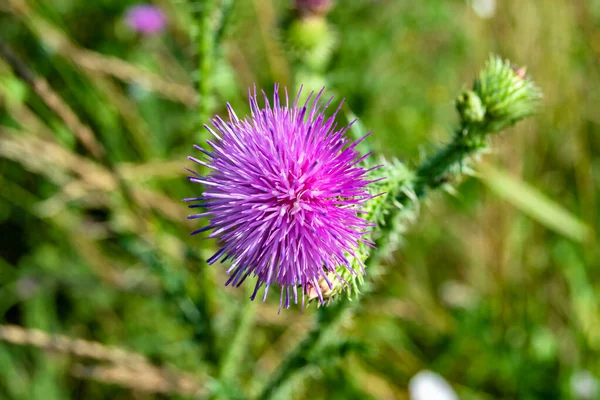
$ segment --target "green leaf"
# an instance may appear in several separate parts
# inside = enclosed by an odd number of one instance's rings
[[[559,234],[578,242],[583,242],[588,238],[591,232],[589,227],[563,207],[545,195],[535,188],[515,177],[509,175],[505,172],[485,164],[480,164],[478,177],[497,195],[510,203],[522,212],[549,229]]]

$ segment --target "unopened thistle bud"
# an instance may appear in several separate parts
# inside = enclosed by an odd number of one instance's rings
[[[289,50],[294,57],[314,70],[321,70],[328,64],[336,44],[336,34],[325,18],[318,16],[312,16],[310,17],[297,19],[292,22],[287,31],[287,38],[286,40]]]
[[[462,120],[467,123],[479,123],[484,120],[486,111],[479,96],[474,92],[469,90],[463,92],[456,101],[456,107],[459,114]]]
[[[517,76],[518,77],[521,79],[525,79],[527,76],[527,67],[525,66],[519,67],[521,66],[513,66],[513,70]]]
[[[541,92],[527,76],[525,68],[512,66],[508,60],[504,61],[499,57],[492,56],[474,84],[473,91],[479,97],[485,110],[485,121],[488,131],[495,132],[501,130],[534,113],[542,96]]]

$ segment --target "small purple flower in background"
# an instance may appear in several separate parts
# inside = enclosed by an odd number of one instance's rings
[[[134,31],[146,35],[151,35],[159,33],[163,31],[167,24],[167,20],[163,11],[159,8],[150,4],[139,4],[129,8],[126,13],[126,21],[128,26]]]
[[[295,7],[301,14],[306,15],[323,15],[327,13],[331,8],[333,4],[333,0],[295,0]]]
[[[312,93],[303,105],[298,104],[300,92],[290,107],[287,91],[282,106],[276,85],[272,108],[264,92],[265,107],[259,108],[256,91],[250,95],[251,116],[239,119],[228,104],[229,122],[217,117],[211,121],[215,129],[204,126],[215,138],[208,141],[210,152],[194,145],[204,156],[203,161],[193,157],[189,159],[212,170],[206,177],[191,171],[190,181],[205,185],[201,196],[183,200],[187,202],[200,202],[189,207],[203,207],[207,211],[188,218],[210,217],[210,224],[191,234],[213,230],[209,237],[218,239],[220,248],[208,261],[210,265],[220,259],[232,261],[227,284],[238,286],[250,275],[258,277],[252,300],[264,284],[264,301],[271,286],[281,287],[280,304],[288,308],[292,299],[298,304],[298,286],[301,290],[302,304],[309,290],[316,290],[322,303],[323,298],[319,281],[322,277],[330,288],[339,283],[347,284],[335,269],[342,265],[356,275],[365,271],[355,271],[351,265],[360,242],[369,243],[362,237],[373,225],[361,218],[361,207],[371,196],[366,191],[368,170],[361,167],[361,163],[369,154],[362,157],[355,147],[365,138],[352,142],[344,136],[349,127],[338,129],[335,117],[340,108],[328,119],[324,111],[333,99],[324,104],[320,101],[323,90],[312,100]]]

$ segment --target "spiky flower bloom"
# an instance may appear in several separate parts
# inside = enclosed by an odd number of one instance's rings
[[[217,238],[221,248],[207,262],[212,264],[219,260],[232,260],[227,283],[238,286],[250,275],[258,277],[252,300],[261,287],[265,287],[263,301],[272,285],[281,288],[280,302],[287,308],[292,300],[298,302],[298,287],[303,305],[305,295],[316,292],[323,303],[323,280],[329,289],[349,283],[338,272],[340,265],[356,276],[365,272],[360,259],[356,268],[356,249],[367,241],[364,237],[372,224],[361,217],[363,204],[372,197],[367,190],[369,171],[360,165],[369,154],[362,156],[355,148],[364,138],[351,143],[345,136],[348,127],[338,129],[335,118],[340,108],[329,117],[324,114],[332,99],[323,104],[321,97],[323,90],[315,97],[311,94],[303,105],[298,104],[300,92],[291,106],[285,91],[285,103],[281,105],[276,85],[272,107],[264,93],[265,107],[259,108],[256,90],[250,96],[251,115],[240,120],[228,104],[229,122],[217,117],[211,121],[215,129],[204,126],[215,138],[207,141],[210,151],[194,146],[205,156],[203,160],[191,157],[189,159],[212,170],[205,176],[193,172],[189,179],[205,186],[202,195],[184,201],[201,203],[189,207],[204,207],[207,211],[188,218],[210,217],[209,225],[191,234],[213,230],[209,237]]]
[[[126,13],[126,21],[128,26],[134,31],[146,35],[151,35],[159,33],[167,26],[167,20],[165,14],[160,8],[150,4],[139,4],[129,8]]]

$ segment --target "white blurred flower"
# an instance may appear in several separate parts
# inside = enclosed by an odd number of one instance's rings
[[[450,385],[438,374],[427,370],[423,370],[416,374],[409,382],[409,391],[411,400],[458,400],[458,397]]]
[[[485,19],[493,17],[495,13],[496,9],[496,0],[470,0],[469,2],[472,8],[477,15],[481,18]]]
[[[588,371],[584,370],[580,371],[576,371],[571,375],[570,384],[571,391],[574,397],[574,398],[584,400],[593,399],[597,399],[600,392],[600,384],[596,378]]]
[[[470,309],[475,307],[479,299],[477,293],[473,288],[458,281],[448,280],[440,287],[440,296],[442,301],[448,306],[454,308]]]

